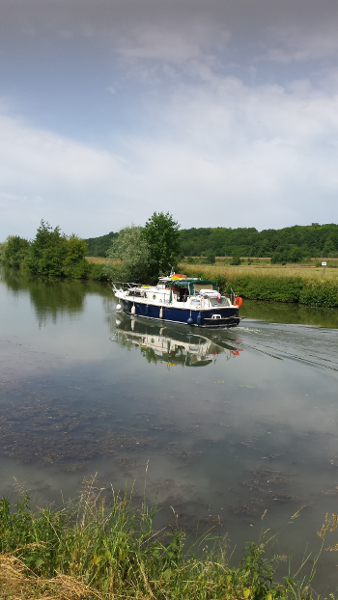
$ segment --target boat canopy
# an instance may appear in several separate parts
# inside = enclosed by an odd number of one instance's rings
[[[164,282],[171,288],[173,284],[178,287],[187,288],[189,289],[189,294],[192,295],[194,291],[194,285],[203,286],[208,285],[212,285],[213,290],[217,289],[216,288],[215,282],[207,280],[203,280],[199,278],[188,278],[188,277],[180,279],[172,279],[169,277],[163,277],[158,281]]]

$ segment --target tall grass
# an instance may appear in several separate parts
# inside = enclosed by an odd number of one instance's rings
[[[86,260],[92,264],[94,264],[105,265],[107,261],[106,258],[102,257],[97,257],[85,256]]]
[[[213,539],[209,533],[185,549],[185,535],[174,522],[157,532],[153,528],[154,511],[147,508],[146,499],[140,509],[131,508],[131,497],[127,492],[114,496],[112,504],[107,507],[101,490],[96,488],[93,479],[86,482],[79,497],[58,510],[52,507],[43,509],[33,508],[26,493],[13,505],[4,497],[0,502],[0,598],[16,599],[33,598],[79,600],[124,598],[147,599],[215,600],[234,599],[309,599],[313,597],[310,585],[314,572],[307,581],[298,582],[287,573],[283,583],[274,582],[274,569],[267,559],[265,543],[251,544],[245,549],[245,556],[238,567],[229,566],[226,541],[220,539],[212,551],[206,549]]]
[[[249,265],[245,264],[235,266],[228,264],[217,263],[213,265],[194,265],[184,262],[179,265],[179,272],[188,273],[194,276],[202,272],[207,277],[213,280],[218,276],[230,279],[241,276],[248,276],[253,277],[257,276],[286,278],[291,277],[300,277],[308,279],[317,279],[321,281],[327,280],[334,280],[338,283],[338,268],[326,268],[325,276],[323,273],[323,268],[307,265],[296,265],[292,266],[288,265],[283,266],[281,265],[261,264],[263,263]]]
[[[228,291],[232,288],[239,295],[249,299],[299,303],[312,306],[338,307],[338,273],[336,269],[328,270],[323,275],[323,269],[292,267],[287,268],[250,266],[246,265],[234,266],[206,265],[200,266],[183,263],[180,267],[180,271],[191,275],[213,280],[222,291]]]

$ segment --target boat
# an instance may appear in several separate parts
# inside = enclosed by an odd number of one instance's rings
[[[172,271],[168,277],[160,277],[157,285],[150,286],[129,282],[113,283],[113,291],[119,302],[116,308],[119,311],[123,311],[133,316],[140,316],[145,318],[184,324],[206,328],[235,327],[240,323],[239,310],[243,300],[232,292],[229,296],[219,294],[214,282],[197,278],[192,278],[185,275],[177,274]]]
[[[225,355],[226,361],[238,357],[243,350],[222,340],[221,344],[211,336],[216,336],[215,332],[203,331],[204,336],[199,332],[193,332],[188,328],[180,324],[161,323],[157,321],[151,321],[140,318],[132,319],[121,315],[116,320],[116,326],[110,340],[126,347],[134,347],[139,348],[141,353],[148,362],[163,362],[167,364],[168,369],[178,366],[185,367],[202,367],[215,364],[219,355]]]

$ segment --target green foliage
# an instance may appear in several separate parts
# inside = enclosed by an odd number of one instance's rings
[[[241,259],[239,255],[240,254],[234,254],[230,263],[232,265],[240,265],[241,263]]]
[[[31,275],[62,276],[70,277],[80,279],[84,279],[88,278],[91,271],[91,266],[84,258],[86,249],[86,245],[84,241],[73,234],[68,237],[60,231],[60,227],[53,228],[47,223],[42,220],[34,240],[30,242],[17,236],[10,236],[4,246],[4,263],[9,266],[20,267],[27,273]]]
[[[6,241],[2,243],[0,243],[0,263],[4,262],[5,258],[5,252],[7,245],[8,242]]]
[[[312,306],[338,307],[338,287],[337,283],[331,280],[326,281],[308,280],[305,283],[300,293],[299,298],[300,303]]]
[[[111,232],[105,235],[94,238],[89,238],[84,240],[87,247],[86,252],[86,256],[98,256],[105,257],[107,252],[111,246],[114,240],[118,235],[118,233]]]
[[[107,273],[107,266],[104,264],[98,264],[90,263],[90,269],[89,276],[88,278],[93,280],[100,281],[107,281],[110,277],[109,278],[109,273]]]
[[[165,214],[155,212],[147,222],[144,229],[144,236],[148,244],[150,250],[149,275],[155,279],[160,275],[168,275],[173,267],[176,269],[181,251],[180,248],[180,240],[179,225],[168,212]]]
[[[104,271],[107,277],[117,280],[145,282],[157,279],[159,275],[168,274],[172,266],[176,268],[180,254],[178,225],[170,214],[159,213],[155,212],[147,222],[144,228],[134,225],[122,229],[107,252],[108,263]]]
[[[210,253],[216,256],[232,256],[236,255],[254,257],[271,257],[271,262],[275,264],[298,263],[309,257],[338,257],[338,225],[334,224],[320,225],[315,223],[309,226],[296,226],[275,230],[271,229],[259,231],[254,228],[240,228],[234,229],[221,227],[215,228],[194,228],[181,230],[174,242],[173,248],[180,246],[180,252],[185,256],[205,256]],[[104,236],[85,240],[88,247],[87,254],[94,256],[103,256],[117,234],[112,232]],[[154,213],[152,220],[156,214],[157,225],[160,225],[160,221],[169,217],[172,225],[176,225],[168,213],[166,215]],[[174,259],[161,270],[167,273],[173,263]],[[158,249],[154,260],[157,261]],[[181,256],[178,251],[177,256]]]
[[[67,256],[67,239],[65,235],[61,233],[59,226],[53,230],[51,226],[42,220],[37,232],[35,239],[31,243],[28,255],[24,266],[26,271],[31,274],[61,276],[65,276],[65,268],[64,264]]]
[[[64,262],[64,272],[66,276],[81,279],[87,279],[91,271],[91,267],[87,260],[84,257],[86,250],[86,246],[85,241],[72,234],[71,236],[67,238],[66,250],[67,250]]]
[[[3,260],[6,265],[15,267],[19,267],[28,255],[30,245],[27,240],[18,236],[8,236],[7,240],[3,246]]]
[[[321,256],[330,257],[338,256],[338,225],[334,224],[321,225],[313,224],[309,226],[295,226],[278,230],[268,229],[260,232],[253,228],[240,228],[234,229],[221,227],[215,228],[193,228],[180,231],[181,239],[181,247],[185,256],[203,256],[210,251],[217,256],[237,254],[241,256],[270,257],[275,256],[273,262],[277,263],[284,262],[299,262],[308,256],[317,257]]]
[[[108,263],[105,268],[105,272],[108,277],[112,279],[126,281],[146,281],[149,273],[150,250],[149,245],[144,235],[144,231],[142,227],[132,225],[121,230],[118,235],[114,240],[112,245],[107,254]],[[117,265],[116,260],[122,261]]]
[[[226,541],[206,533],[187,548],[185,546],[186,536],[176,525],[165,527],[160,531],[153,531],[153,520],[156,511],[149,510],[145,500],[141,509],[132,509],[131,498],[127,493],[114,495],[112,503],[108,507],[92,480],[85,482],[80,497],[57,510],[53,506],[43,509],[31,508],[30,497],[26,494],[14,504],[4,497],[0,502],[0,561],[4,560],[1,575],[1,590],[5,597],[25,597],[25,585],[36,586],[36,597],[105,599],[119,597],[183,600],[225,600],[238,599],[261,600],[311,600],[313,572],[307,582],[304,577],[300,584],[287,573],[283,583],[274,582],[274,569],[266,553],[268,542],[248,545],[244,550],[246,554],[238,567],[230,566],[226,554]],[[61,582],[67,580],[68,594],[57,593],[58,577]]]
[[[235,290],[237,295],[250,299],[263,300],[267,300],[279,302],[299,302],[300,293],[304,284],[300,277],[287,277],[261,276],[256,276],[252,277],[246,275],[242,276],[234,276],[229,282],[229,286]]]
[[[209,264],[215,264],[216,258],[215,259],[215,254],[211,251],[209,251],[206,257],[206,262]]]

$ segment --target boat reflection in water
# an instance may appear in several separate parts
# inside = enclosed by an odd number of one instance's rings
[[[203,331],[206,335],[187,333],[184,326],[167,324],[163,326],[139,319],[125,319],[123,317],[116,320],[116,328],[111,340],[125,347],[139,347],[142,354],[149,362],[166,362],[168,367],[175,366],[200,367],[216,363],[218,354],[225,354],[227,359],[234,358],[240,355],[241,350],[222,341],[222,345],[214,341],[211,333]]]

